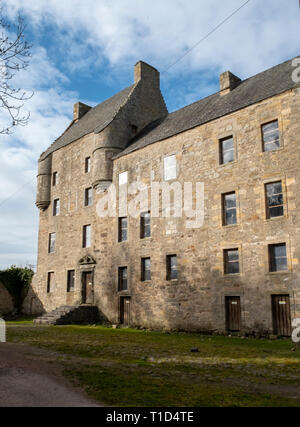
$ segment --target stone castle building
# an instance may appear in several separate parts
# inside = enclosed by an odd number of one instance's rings
[[[141,61],[135,66],[134,84],[94,108],[79,103],[74,106],[74,119],[65,132],[39,158],[37,204],[40,211],[38,266],[31,289],[47,313],[59,307],[96,306],[102,317],[114,323],[152,328],[224,332],[265,331],[279,335],[291,335],[292,319],[300,317],[300,140],[300,85],[292,79],[294,68],[291,60],[243,81],[228,71],[220,75],[220,91],[169,115],[160,88],[159,72]],[[152,206],[133,218],[120,202],[115,216],[101,217],[98,211],[99,202],[115,187],[117,193],[137,181],[144,184],[150,189],[154,182],[179,183],[204,183],[204,219],[200,227],[188,228],[186,215],[166,217],[166,209],[160,207],[160,215],[151,215]]]

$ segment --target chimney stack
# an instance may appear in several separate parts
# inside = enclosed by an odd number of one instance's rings
[[[80,102],[79,102],[74,105],[73,121],[75,122],[79,122],[77,121],[84,116],[92,107],[89,106]]]
[[[242,80],[229,71],[225,72],[220,75],[220,92],[221,96],[228,94],[240,84]]]
[[[134,72],[134,82],[137,83],[142,80],[142,81],[150,83],[154,88],[154,86],[158,88],[159,88],[160,84],[160,73],[153,67],[149,65],[142,61],[140,61],[135,65]]]

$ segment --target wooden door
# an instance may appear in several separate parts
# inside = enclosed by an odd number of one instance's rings
[[[241,304],[240,297],[226,297],[226,321],[227,331],[230,332],[239,332],[241,329]]]
[[[91,272],[84,272],[82,276],[82,304],[93,304],[93,273]]]
[[[274,330],[274,334],[279,336],[290,337],[292,333],[291,322],[291,318],[290,299],[289,295],[273,295],[272,298],[273,325]]]
[[[129,297],[121,297],[120,300],[120,324],[124,325],[125,326],[129,326],[130,324],[131,317],[130,314],[131,298]]]

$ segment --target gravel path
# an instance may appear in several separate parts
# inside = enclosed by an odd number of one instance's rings
[[[105,406],[91,400],[82,392],[69,383],[63,376],[61,371],[62,369],[57,362],[58,354],[47,351],[18,344],[4,343],[0,343],[0,407],[90,407]]]

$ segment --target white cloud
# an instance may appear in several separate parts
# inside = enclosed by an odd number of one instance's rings
[[[162,71],[177,59],[238,7],[242,4],[242,0],[164,0],[84,0],[2,0],[10,18],[15,18],[19,10],[25,15],[28,27],[41,45],[48,42],[48,52],[43,46],[35,45],[30,68],[19,76],[19,86],[35,91],[35,96],[24,106],[31,114],[30,124],[23,128],[17,128],[13,136],[1,136],[0,157],[0,266],[6,266],[13,262],[18,264],[28,262],[35,263],[38,212],[34,205],[36,165],[37,158],[63,131],[71,120],[72,106],[77,99],[77,94],[67,90],[74,77],[80,78],[80,71],[88,75],[94,67],[101,77],[112,82],[131,73],[133,64],[140,59],[147,61]],[[168,73],[163,75],[163,84],[174,100],[173,104],[178,107],[196,100],[206,91],[215,90],[215,78],[221,72],[229,69],[243,78],[265,69],[299,53],[299,11],[298,0],[252,0],[248,5],[194,50]],[[32,178],[31,182],[9,201],[1,206],[1,202]],[[103,75],[103,66],[108,64],[111,70]],[[174,84],[184,77],[185,86]],[[59,63],[52,62],[59,59]]]
[[[140,58],[148,61],[162,70],[175,60],[242,4],[242,0],[228,0],[224,3],[217,0],[154,0],[150,2],[145,0],[116,0],[112,2],[107,0],[98,1],[92,0],[40,0],[26,3],[22,0],[10,0],[6,3],[11,16],[20,8],[28,16],[32,24],[38,27],[51,22],[64,37],[59,39],[62,43],[62,50],[68,45],[70,55],[81,58],[75,66],[85,66],[87,62],[82,60],[86,48],[94,48],[94,58],[107,59],[112,66],[127,66]],[[262,1],[253,0],[173,69],[172,74],[182,70],[201,70],[207,68],[221,70],[231,68],[245,77],[280,62],[284,57],[294,55],[299,46],[299,8],[297,0],[266,0]]]
[[[70,122],[76,94],[62,90],[60,84],[67,81],[66,77],[51,63],[44,49],[38,48],[33,51],[32,61],[28,71],[19,75],[16,83],[29,91],[35,90],[34,96],[24,104],[24,112],[29,111],[31,115],[28,126],[22,127],[16,127],[13,134],[7,136],[1,135],[0,150],[0,266],[4,268],[12,264],[23,265],[28,263],[36,264],[36,253],[38,225],[38,212],[35,203],[37,159],[41,153],[61,134]],[[5,112],[0,113],[0,121],[4,120]]]

